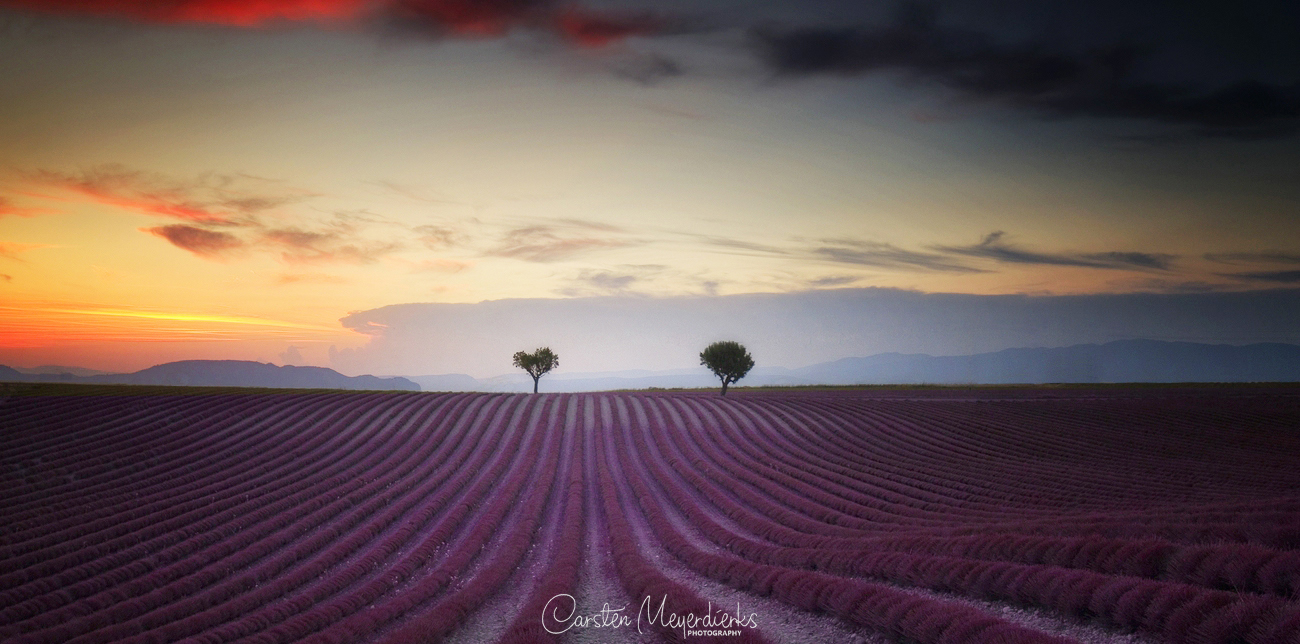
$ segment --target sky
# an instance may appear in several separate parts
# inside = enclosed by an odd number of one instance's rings
[[[1137,337],[1232,343],[1300,340],[1300,8],[1283,3],[977,0],[866,2],[445,0],[0,0],[0,364],[27,367],[54,363],[123,372],[180,359],[241,359],[332,367],[349,374],[505,373],[512,351],[548,344],[560,349],[562,370],[692,367],[701,341],[748,338],[760,364],[795,367],[826,359],[894,350],[946,354]],[[929,303],[900,318],[892,306],[911,301]]]

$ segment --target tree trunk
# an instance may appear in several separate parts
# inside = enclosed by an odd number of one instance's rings
[[[534,388],[533,392],[534,394],[538,393],[538,385],[539,377],[534,377]]]
[[[727,391],[728,383],[726,379],[723,379],[722,384],[722,386],[721,395],[725,396]]]

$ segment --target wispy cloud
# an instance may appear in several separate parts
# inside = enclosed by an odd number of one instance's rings
[[[144,231],[165,239],[180,248],[205,258],[217,258],[244,247],[245,243],[239,238],[229,232],[211,230],[183,224],[170,225],[141,229]]]
[[[282,259],[290,263],[315,263],[338,262],[361,264],[371,263],[384,256],[403,249],[399,242],[364,240],[347,226],[334,230],[306,230],[298,228],[276,228],[264,230],[260,238],[262,242],[280,250]]]
[[[471,262],[439,258],[440,259],[422,260],[413,264],[413,270],[417,272],[444,273],[458,273],[470,268],[474,265]]]
[[[637,240],[609,235],[595,235],[604,230],[583,225],[562,225],[540,224],[513,229],[507,232],[497,247],[487,254],[518,259],[532,262],[547,263],[568,259],[580,254],[594,251],[624,248],[640,244]]]
[[[791,254],[791,251],[774,246],[729,237],[701,235],[697,237],[707,245],[723,249],[747,251],[758,254],[787,256]]]
[[[25,261],[19,256],[32,250],[51,247],[50,245],[44,244],[29,243],[9,242],[0,241],[0,257],[18,261]]]
[[[602,271],[584,275],[581,280],[599,289],[610,292],[622,292],[639,279],[637,276],[629,274],[619,274],[607,271]]]
[[[840,263],[882,268],[969,273],[987,272],[981,269],[965,265],[943,255],[906,250],[888,243],[842,239],[823,240],[826,245],[815,248],[811,251],[817,257]]]
[[[67,191],[96,202],[143,214],[178,219],[197,224],[216,225],[242,225],[251,216],[307,199],[310,195],[297,191],[287,190],[276,182],[240,174],[206,174],[190,179],[182,179],[133,169],[117,164],[105,164],[91,167],[77,172],[42,170],[28,174],[27,179],[38,186]]]
[[[672,278],[680,277],[667,266],[659,264],[619,264],[603,270],[583,270],[570,280],[570,285],[557,290],[558,294],[570,297],[578,297],[608,295],[635,295],[639,292],[635,287],[642,285],[651,285],[656,278],[671,274]]]
[[[680,62],[659,54],[651,54],[630,59],[614,67],[614,73],[619,76],[647,86],[655,85],[664,81],[682,76],[687,72]]]
[[[49,208],[27,207],[19,206],[6,197],[0,196],[0,217],[10,216],[29,217],[46,214],[52,214],[58,211]]]
[[[466,236],[458,230],[447,226],[427,225],[421,225],[412,229],[417,235],[417,239],[428,248],[432,250],[439,250],[460,245],[466,240]]]
[[[842,286],[859,281],[860,278],[856,276],[841,275],[839,276],[828,276],[814,279],[809,281],[809,285],[816,287],[829,287]]]
[[[280,285],[301,284],[339,284],[347,282],[347,280],[339,276],[322,273],[285,273],[278,276],[275,282]]]
[[[1002,263],[1040,265],[1073,266],[1108,269],[1149,270],[1169,270],[1176,256],[1160,253],[1117,251],[1093,253],[1045,253],[1026,250],[1007,243],[1004,239],[1006,232],[996,231],[985,236],[979,243],[968,246],[932,246],[936,250],[946,253],[993,260]]]
[[[1144,46],[1112,45],[1077,52],[1046,42],[1007,43],[985,33],[941,25],[932,4],[904,3],[895,20],[883,26],[788,27],[766,26],[750,30],[751,47],[778,78],[818,75],[855,76],[891,72],[944,86],[972,99],[996,101],[1047,116],[1135,119],[1184,127],[1199,134],[1248,138],[1274,136],[1294,132],[1300,124],[1300,86],[1272,84],[1248,78],[1210,89],[1140,79],[1135,72],[1149,52]]]
[[[1285,270],[1281,271],[1259,271],[1236,273],[1219,273],[1220,276],[1250,282],[1260,282],[1285,284],[1300,283],[1300,270]]]

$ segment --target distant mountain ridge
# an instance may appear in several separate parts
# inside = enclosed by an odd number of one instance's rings
[[[79,367],[55,365],[45,365],[31,368],[16,367],[12,368],[19,373],[33,375],[47,375],[68,374],[76,376],[86,376],[111,375],[118,372],[111,372]]]
[[[281,366],[251,361],[221,360],[190,360],[161,364],[134,373],[79,376],[68,373],[56,374],[24,374],[10,368],[0,366],[0,381],[51,382],[106,384],[255,387],[278,388],[315,388],[361,390],[395,390],[420,391],[419,385],[404,378],[380,378],[369,375],[350,377],[324,367]]]

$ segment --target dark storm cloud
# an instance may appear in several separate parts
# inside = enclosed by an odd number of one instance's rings
[[[1132,269],[1169,270],[1176,256],[1167,254],[1117,251],[1112,252],[1068,254],[1060,253],[1044,253],[1025,250],[1004,242],[1005,232],[996,231],[987,235],[977,244],[966,246],[933,246],[935,250],[947,253],[994,260],[1001,263],[1068,266],[1113,269]]]
[[[244,242],[234,235],[223,231],[216,231],[183,224],[175,224],[166,226],[148,228],[143,230],[166,240],[178,247],[205,258],[214,258],[244,247]]]
[[[852,76],[889,72],[945,86],[971,98],[1001,102],[1045,116],[1125,118],[1184,127],[1201,134],[1246,137],[1264,137],[1291,133],[1300,122],[1300,82],[1267,82],[1243,76],[1211,88],[1142,77],[1136,71],[1153,55],[1153,45],[1112,41],[1081,48],[1036,41],[1010,43],[980,30],[941,25],[934,10],[906,4],[897,19],[882,26],[765,26],[750,30],[750,44],[769,69],[779,76],[837,75]],[[1050,2],[1040,12],[1053,14]]]

